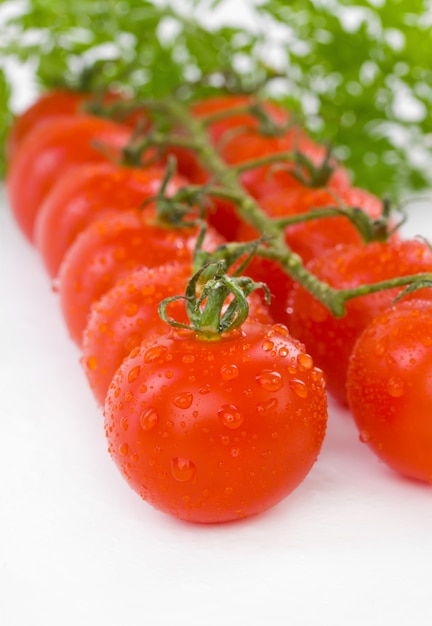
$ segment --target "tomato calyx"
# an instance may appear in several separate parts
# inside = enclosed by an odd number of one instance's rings
[[[190,279],[187,285],[185,294],[168,298],[162,301],[159,306],[159,313],[162,319],[172,327],[186,329],[193,331],[206,340],[218,339],[223,333],[227,333],[239,328],[246,320],[249,314],[249,306],[247,298],[254,290],[261,288],[267,291],[265,283],[258,283],[246,276],[229,276],[226,271],[226,263],[223,259],[202,265]],[[185,302],[186,313],[189,319],[189,325],[168,317],[166,309],[169,303],[182,298]]]

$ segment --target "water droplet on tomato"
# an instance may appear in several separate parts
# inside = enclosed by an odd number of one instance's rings
[[[154,408],[150,407],[141,414],[140,418],[140,422],[141,428],[145,431],[150,431],[155,427],[158,422],[158,414]]]
[[[278,352],[279,356],[284,358],[288,356],[289,352],[289,350],[284,346],[283,346],[279,348]]]
[[[133,393],[130,391],[129,391],[125,393],[124,398],[124,399],[126,403],[130,402],[133,398]]]
[[[137,379],[140,373],[141,369],[142,368],[138,365],[129,370],[128,373],[128,383],[131,383]]]
[[[96,370],[98,365],[97,359],[95,356],[91,356],[86,360],[86,364],[89,370],[94,371]]]
[[[239,373],[238,367],[234,364],[230,365],[223,365],[221,368],[221,376],[224,381],[227,381],[232,380],[238,377]]]
[[[226,496],[229,496],[233,494],[233,490],[234,491],[232,487],[225,487],[224,492]]]
[[[231,404],[226,404],[220,407],[218,412],[218,416],[223,425],[230,429],[235,429],[240,427],[243,422],[243,416],[235,405]]]
[[[122,417],[120,421],[120,425],[122,429],[122,430],[126,431],[128,428],[129,426],[128,419],[125,415],[125,417]]]
[[[430,336],[423,336],[421,339],[422,344],[426,347],[431,347],[432,345],[432,337]]]
[[[361,431],[359,435],[359,440],[363,443],[367,443],[369,442],[371,438],[370,434],[366,431]]]
[[[270,351],[274,349],[274,342],[268,339],[267,339],[263,341],[262,346],[263,350],[267,352]]]
[[[132,317],[136,315],[139,309],[138,304],[135,302],[130,302],[126,303],[123,310],[125,315],[128,317]]]
[[[375,355],[379,357],[384,355],[388,348],[389,340],[388,336],[384,336],[375,343],[374,349]]]
[[[263,370],[256,376],[256,380],[259,386],[268,391],[277,391],[281,389],[283,384],[283,380],[281,375],[279,372],[271,370]]]
[[[386,388],[388,393],[393,397],[401,397],[404,393],[404,383],[402,379],[398,377],[391,377],[387,382]]]
[[[194,463],[190,460],[182,457],[177,457],[171,460],[170,467],[172,476],[178,481],[183,482],[191,480],[194,476],[196,472],[196,467]]]
[[[195,356],[191,354],[187,354],[182,357],[182,362],[186,364],[189,364],[194,362],[195,360]]]
[[[257,406],[257,410],[260,415],[265,415],[277,409],[278,404],[278,400],[276,398],[272,398],[267,402],[263,402],[258,404]]]
[[[273,334],[277,334],[284,337],[288,337],[290,334],[288,329],[286,325],[280,323],[272,325],[272,328]]]
[[[294,379],[289,382],[291,388],[298,397],[302,398],[306,398],[308,395],[308,389],[306,384],[302,381],[297,379]]]
[[[173,404],[179,408],[184,409],[186,409],[190,407],[192,403],[193,399],[193,397],[192,393],[188,392],[183,392],[174,396],[172,399]]]
[[[210,393],[211,389],[210,385],[206,384],[199,388],[199,393],[205,395],[209,393]]]
[[[120,454],[124,455],[123,456],[127,455],[128,451],[128,445],[126,442],[122,442],[124,443],[120,444],[119,449]]]
[[[162,358],[168,351],[168,348],[165,346],[154,346],[146,350],[144,357],[144,362],[147,363],[155,361]]]
[[[240,451],[238,447],[232,447],[230,450],[230,452],[231,456],[235,458],[239,456],[240,452]]]
[[[221,443],[225,446],[229,445],[230,441],[230,438],[226,435],[222,435],[220,438]]]
[[[297,362],[300,370],[309,370],[313,368],[313,360],[311,356],[307,353],[300,353],[297,358]]]

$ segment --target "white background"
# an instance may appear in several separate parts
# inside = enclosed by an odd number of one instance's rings
[[[128,488],[106,452],[102,416],[92,397],[79,364],[79,352],[67,337],[56,298],[36,253],[20,234],[11,217],[4,191],[0,187],[0,426],[0,625],[5,626],[88,625],[209,626],[278,625],[309,626],[378,626],[389,624],[428,626],[432,623],[432,487],[402,479],[382,465],[360,441],[348,412],[331,405],[328,432],[320,458],[303,484],[281,504],[259,517],[227,525],[200,526],[179,522],[152,509]],[[413,204],[405,234],[432,236],[431,203]]]

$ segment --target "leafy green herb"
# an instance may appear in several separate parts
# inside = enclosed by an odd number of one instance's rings
[[[217,15],[224,10],[229,15],[233,5],[227,0],[184,0],[180,3],[152,2],[145,0],[50,0],[0,1],[0,142],[4,142],[5,131],[11,119],[11,97],[14,87],[9,65],[12,60],[32,67],[41,90],[62,84],[96,90],[112,82],[133,90],[138,97],[161,97],[173,93],[182,98],[202,97],[225,82],[231,88],[250,89],[265,83],[269,75],[281,75],[265,87],[269,93],[302,115],[306,126],[321,140],[330,142],[352,172],[355,183],[380,195],[391,193],[397,198],[403,190],[423,188],[430,185],[432,177],[430,151],[432,131],[432,13],[428,0],[357,0],[355,6],[344,0],[251,0],[249,4],[253,28],[247,29],[231,23],[193,18],[196,12]]]

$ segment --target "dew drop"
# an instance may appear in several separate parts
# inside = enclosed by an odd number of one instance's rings
[[[309,370],[313,368],[313,360],[311,356],[307,353],[300,353],[297,358],[297,362],[300,370]]]
[[[232,447],[230,450],[230,452],[231,456],[235,458],[239,456],[240,452],[239,448],[235,447]]]
[[[209,393],[210,393],[211,389],[210,385],[206,384],[199,388],[199,393],[205,395]]]
[[[194,476],[196,472],[196,467],[194,463],[190,460],[182,457],[177,457],[171,460],[170,467],[172,476],[178,481],[183,482],[191,480]]]
[[[277,409],[278,404],[278,400],[276,398],[272,398],[267,402],[263,402],[258,404],[257,406],[257,410],[260,415],[265,415]]]
[[[360,442],[364,443],[368,443],[369,442],[371,438],[370,434],[366,431],[361,431],[359,435],[359,438]]]
[[[265,339],[262,345],[263,350],[267,352],[273,350],[274,348],[274,342],[268,339]]]
[[[221,376],[224,381],[227,381],[232,380],[238,377],[239,373],[238,367],[234,364],[230,365],[223,365],[221,368]]]
[[[268,391],[277,391],[281,389],[283,384],[282,376],[279,372],[272,370],[263,370],[256,376],[256,380],[259,386]]]
[[[194,362],[195,360],[195,356],[191,354],[187,354],[182,357],[182,362],[186,364],[190,364]]]
[[[140,373],[141,369],[142,368],[138,365],[129,370],[128,373],[128,383],[131,383],[137,379]]]
[[[161,358],[166,354],[168,350],[166,346],[154,346],[146,350],[144,357],[144,361],[145,363],[149,363],[153,361],[155,361]]]
[[[123,431],[124,429],[124,431],[128,430],[129,425],[128,420],[129,419],[125,416],[126,417],[122,417],[120,421],[120,425]]]
[[[230,441],[230,438],[226,435],[222,435],[220,438],[221,443],[225,446],[229,445]]]
[[[288,356],[289,352],[287,348],[284,346],[283,346],[279,348],[278,352],[279,356],[284,358]]]
[[[401,397],[404,393],[404,383],[402,379],[397,377],[391,377],[387,382],[386,388],[388,393],[393,397]]]
[[[173,404],[179,408],[184,409],[186,409],[190,407],[192,403],[193,399],[193,394],[189,392],[183,392],[174,396],[172,399]]]
[[[120,444],[119,449],[120,454],[124,455],[123,456],[127,455],[128,451],[128,445],[125,441],[124,443]]]
[[[232,430],[239,428],[243,422],[243,416],[235,405],[231,404],[222,405],[218,411],[218,416],[223,425]]]
[[[129,391],[125,393],[124,398],[124,399],[126,403],[130,402],[133,398],[133,393],[130,391]]]
[[[308,395],[308,389],[306,385],[303,381],[296,379],[294,379],[289,382],[291,388],[298,397],[302,398],[306,398]]]
[[[129,302],[127,303],[126,303],[123,310],[125,315],[128,317],[132,317],[136,315],[138,311],[139,308],[137,303],[135,302]]]
[[[153,429],[156,425],[158,421],[158,415],[154,408],[150,407],[141,414],[140,418],[140,422],[141,428],[145,431],[149,431]]]
[[[97,359],[95,356],[91,356],[87,359],[86,364],[87,366],[90,371],[94,371],[96,370],[98,365]]]

